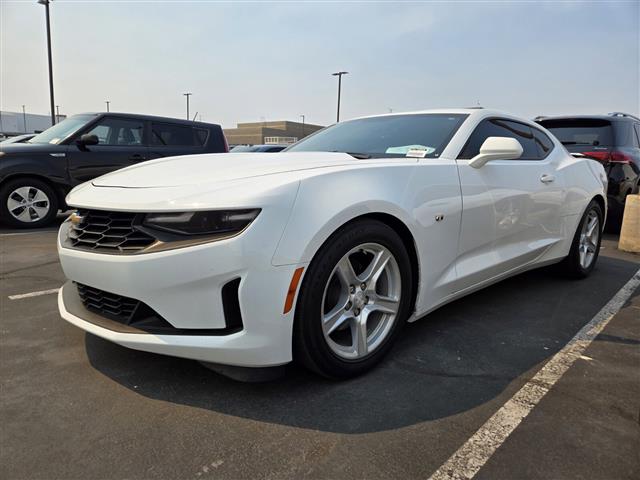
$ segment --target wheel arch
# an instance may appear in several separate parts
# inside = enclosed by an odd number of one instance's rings
[[[416,247],[415,237],[406,223],[396,216],[386,212],[378,211],[376,212],[370,212],[358,215],[341,224],[331,232],[315,250],[312,255],[310,261],[313,261],[320,250],[342,229],[348,225],[363,220],[369,219],[376,220],[392,228],[400,237],[405,247],[410,258],[412,286],[412,293],[410,301],[412,315],[415,311],[420,281],[420,265],[417,246]]]
[[[57,183],[53,181],[47,176],[35,173],[30,173],[26,174],[20,173],[15,173],[5,176],[0,182],[0,189],[2,189],[8,182],[23,178],[28,179],[35,179],[45,183],[51,187],[56,194],[59,209],[64,209],[66,204],[65,199],[66,193],[62,187]]]

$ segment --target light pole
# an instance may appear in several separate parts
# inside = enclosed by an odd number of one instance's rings
[[[25,105],[22,105],[23,115],[24,132],[28,134],[27,129],[26,114]]]
[[[186,117],[188,121],[189,119],[189,97],[193,94],[191,93],[183,93],[183,94],[186,98]]]
[[[339,122],[340,112],[341,87],[341,80],[342,76],[349,73],[349,72],[344,71],[340,71],[338,72],[332,73],[333,76],[338,76],[338,90],[337,111],[337,122]]]
[[[106,111],[109,112],[110,110],[109,111],[109,106],[111,102],[107,100],[106,102],[105,100],[106,107]]]
[[[299,116],[302,118],[302,137],[300,138],[304,138],[305,136],[305,115],[303,114]]]
[[[50,17],[49,8],[50,0],[38,0],[38,3],[45,6],[46,18],[47,43],[48,53],[49,86],[50,94],[50,103],[51,121],[53,126],[56,123],[54,107],[55,106],[54,97],[53,77],[52,60],[51,35],[50,30]]]
[[[59,105],[56,105],[56,123],[60,122],[59,121],[59,115],[60,117],[59,110]]]

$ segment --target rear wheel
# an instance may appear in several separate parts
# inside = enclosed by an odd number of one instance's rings
[[[595,201],[591,201],[584,214],[578,226],[569,254],[559,266],[561,272],[569,276],[576,278],[584,278],[588,276],[595,266],[599,253],[602,235],[603,224],[603,213],[599,204]]]
[[[349,378],[367,371],[380,361],[390,348],[408,315],[412,289],[409,257],[401,239],[391,228],[380,222],[372,220],[361,220],[348,225],[335,234],[318,253],[309,267],[300,291],[296,312],[294,335],[294,351],[297,359],[301,361],[310,369],[330,378]]]
[[[31,178],[18,178],[7,182],[0,189],[0,218],[11,226],[22,228],[35,228],[47,225],[55,218],[58,210],[58,201],[54,190],[46,183],[40,180]]]

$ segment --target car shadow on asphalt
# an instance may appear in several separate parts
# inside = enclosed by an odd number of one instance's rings
[[[450,416],[470,410],[494,399],[513,383],[515,388],[569,341],[581,327],[591,319],[638,269],[638,263],[602,256],[596,271],[586,280],[574,281],[553,275],[545,269],[516,276],[443,307],[420,320],[406,326],[393,350],[378,368],[359,378],[341,382],[328,381],[294,365],[289,366],[284,378],[263,384],[241,383],[216,374],[196,362],[126,349],[89,334],[85,338],[86,353],[92,366],[111,379],[145,397],[260,421],[328,432],[355,434],[389,430]]]

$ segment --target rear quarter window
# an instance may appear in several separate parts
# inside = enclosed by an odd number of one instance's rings
[[[151,144],[155,146],[184,146],[201,147],[205,145],[208,137],[208,132],[206,129],[196,128],[186,125],[152,122],[152,129]]]

